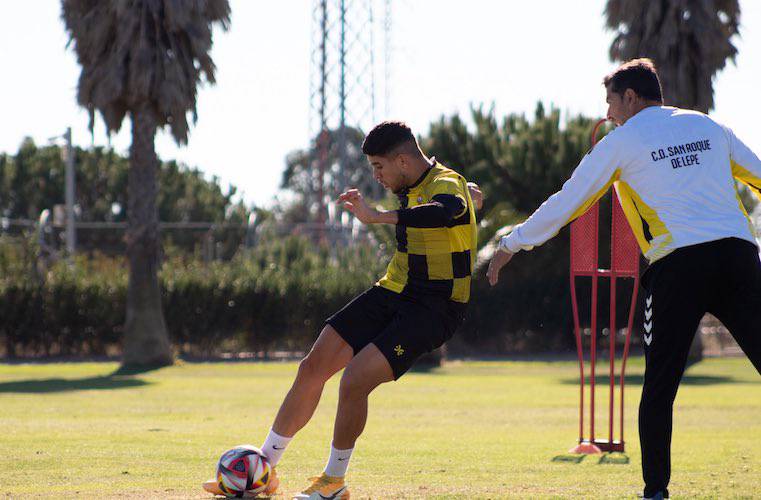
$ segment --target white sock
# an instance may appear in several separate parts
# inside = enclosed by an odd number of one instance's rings
[[[293,437],[285,437],[278,434],[273,430],[271,429],[264,443],[261,448],[264,454],[267,458],[271,466],[274,467],[279,462],[281,457],[292,438]]]
[[[326,475],[334,477],[345,477],[349,465],[349,461],[354,448],[342,450],[337,449],[331,445],[331,450],[329,459],[324,471]]]

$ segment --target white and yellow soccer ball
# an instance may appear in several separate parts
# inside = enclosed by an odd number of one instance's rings
[[[261,450],[251,445],[239,445],[223,453],[219,460],[215,477],[221,491],[228,497],[242,498],[247,497],[254,497],[265,490],[271,477],[271,466]]]

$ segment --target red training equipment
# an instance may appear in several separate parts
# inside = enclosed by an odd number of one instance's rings
[[[639,284],[639,246],[626,219],[617,194],[612,194],[611,269],[598,269],[599,223],[599,202],[595,203],[588,211],[571,224],[570,280],[575,333],[580,372],[580,399],[579,444],[569,451],[573,453],[592,454],[611,451],[624,452],[624,377],[630,342],[634,312]],[[597,349],[597,307],[598,281],[599,277],[608,277],[610,282],[610,316],[609,353],[610,361],[609,378],[608,439],[595,438],[595,369]],[[633,278],[634,282],[622,358],[620,382],[619,440],[614,440],[615,351],[616,337],[616,283],[619,278]],[[584,357],[576,290],[576,277],[591,277],[592,283],[590,366],[590,405],[589,413],[590,423],[589,438],[584,438],[584,396],[585,388]],[[592,145],[596,144],[596,135],[599,128],[607,120],[599,120],[592,133]]]

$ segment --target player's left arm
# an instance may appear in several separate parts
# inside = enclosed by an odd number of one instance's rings
[[[466,192],[467,187],[463,178],[443,176],[433,180],[425,190],[426,196],[431,198],[429,202],[412,207],[398,210],[398,216],[399,224],[407,227],[430,228],[445,227],[453,220],[464,215],[468,212],[468,205]]]
[[[476,210],[481,210],[483,206],[483,202],[484,196],[481,190],[479,185],[474,182],[467,182],[467,186],[471,199]]]
[[[747,185],[761,200],[761,159],[746,145],[739,139],[735,135],[731,129],[724,127],[729,142],[730,156],[733,177]]]
[[[448,194],[437,194],[432,197],[431,202],[413,207],[400,209],[397,211],[398,217],[398,224],[408,227],[429,228],[444,227],[453,219],[463,214],[467,209],[466,202],[459,196]]]

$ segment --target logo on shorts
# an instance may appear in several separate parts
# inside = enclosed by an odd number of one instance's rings
[[[395,352],[397,356],[401,356],[404,354],[404,350],[401,345],[397,345],[394,349]]]

